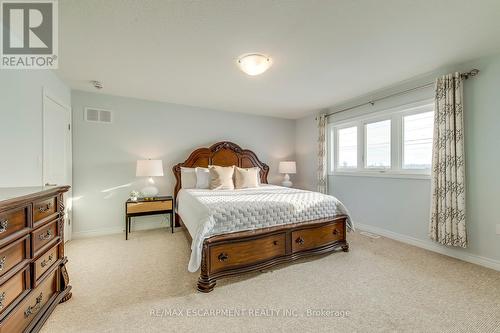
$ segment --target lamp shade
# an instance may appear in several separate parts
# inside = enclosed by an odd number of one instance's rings
[[[164,175],[163,170],[162,160],[137,160],[136,171],[136,176],[139,177],[147,177],[162,176]]]
[[[279,164],[279,173],[290,174],[295,174],[296,172],[296,162],[294,161],[281,161]]]

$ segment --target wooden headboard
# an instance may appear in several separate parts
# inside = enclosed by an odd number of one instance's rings
[[[175,198],[181,187],[181,167],[187,167],[191,168],[198,167],[208,167],[208,165],[229,166],[234,165],[243,168],[259,167],[261,171],[260,173],[261,183],[268,183],[267,178],[269,170],[269,166],[259,160],[255,153],[249,150],[240,148],[241,147],[234,143],[226,141],[221,141],[207,148],[201,148],[197,149],[191,153],[187,160],[174,166],[172,169],[176,179],[176,184],[174,190],[174,196]]]

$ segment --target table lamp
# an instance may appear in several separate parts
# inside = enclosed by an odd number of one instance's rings
[[[289,187],[293,185],[291,181],[290,182],[290,178],[289,174],[295,174],[296,172],[296,162],[294,161],[281,161],[279,164],[279,173],[285,174],[282,184],[282,186]]]
[[[153,160],[150,159],[146,160],[137,160],[136,171],[136,177],[148,177],[148,186],[144,187],[141,192],[144,197],[154,197],[158,195],[159,191],[155,184],[153,177],[158,177],[164,175],[163,170],[162,160]]]

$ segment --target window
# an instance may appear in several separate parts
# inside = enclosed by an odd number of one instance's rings
[[[426,101],[400,107],[337,123],[332,123],[329,128],[330,132],[329,148],[331,172],[341,174],[374,176],[379,175],[387,176],[396,175],[400,177],[428,177],[430,173],[432,157],[432,148],[434,117],[434,105],[432,101]]]
[[[432,144],[433,134],[434,112],[425,112],[403,117],[403,169],[430,169],[432,160]]]
[[[337,168],[357,168],[357,127],[349,127],[349,128],[338,129],[338,161]]]
[[[390,168],[391,164],[391,120],[386,120],[382,121],[365,124],[366,150],[366,162],[365,166],[368,168]]]

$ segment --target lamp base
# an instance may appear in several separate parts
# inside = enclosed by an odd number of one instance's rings
[[[141,195],[144,197],[155,197],[158,195],[159,191],[157,187],[153,186],[148,186],[142,189],[141,190]]]
[[[286,187],[290,187],[294,184],[290,181],[290,177],[289,174],[285,174],[282,184],[282,186]]]

